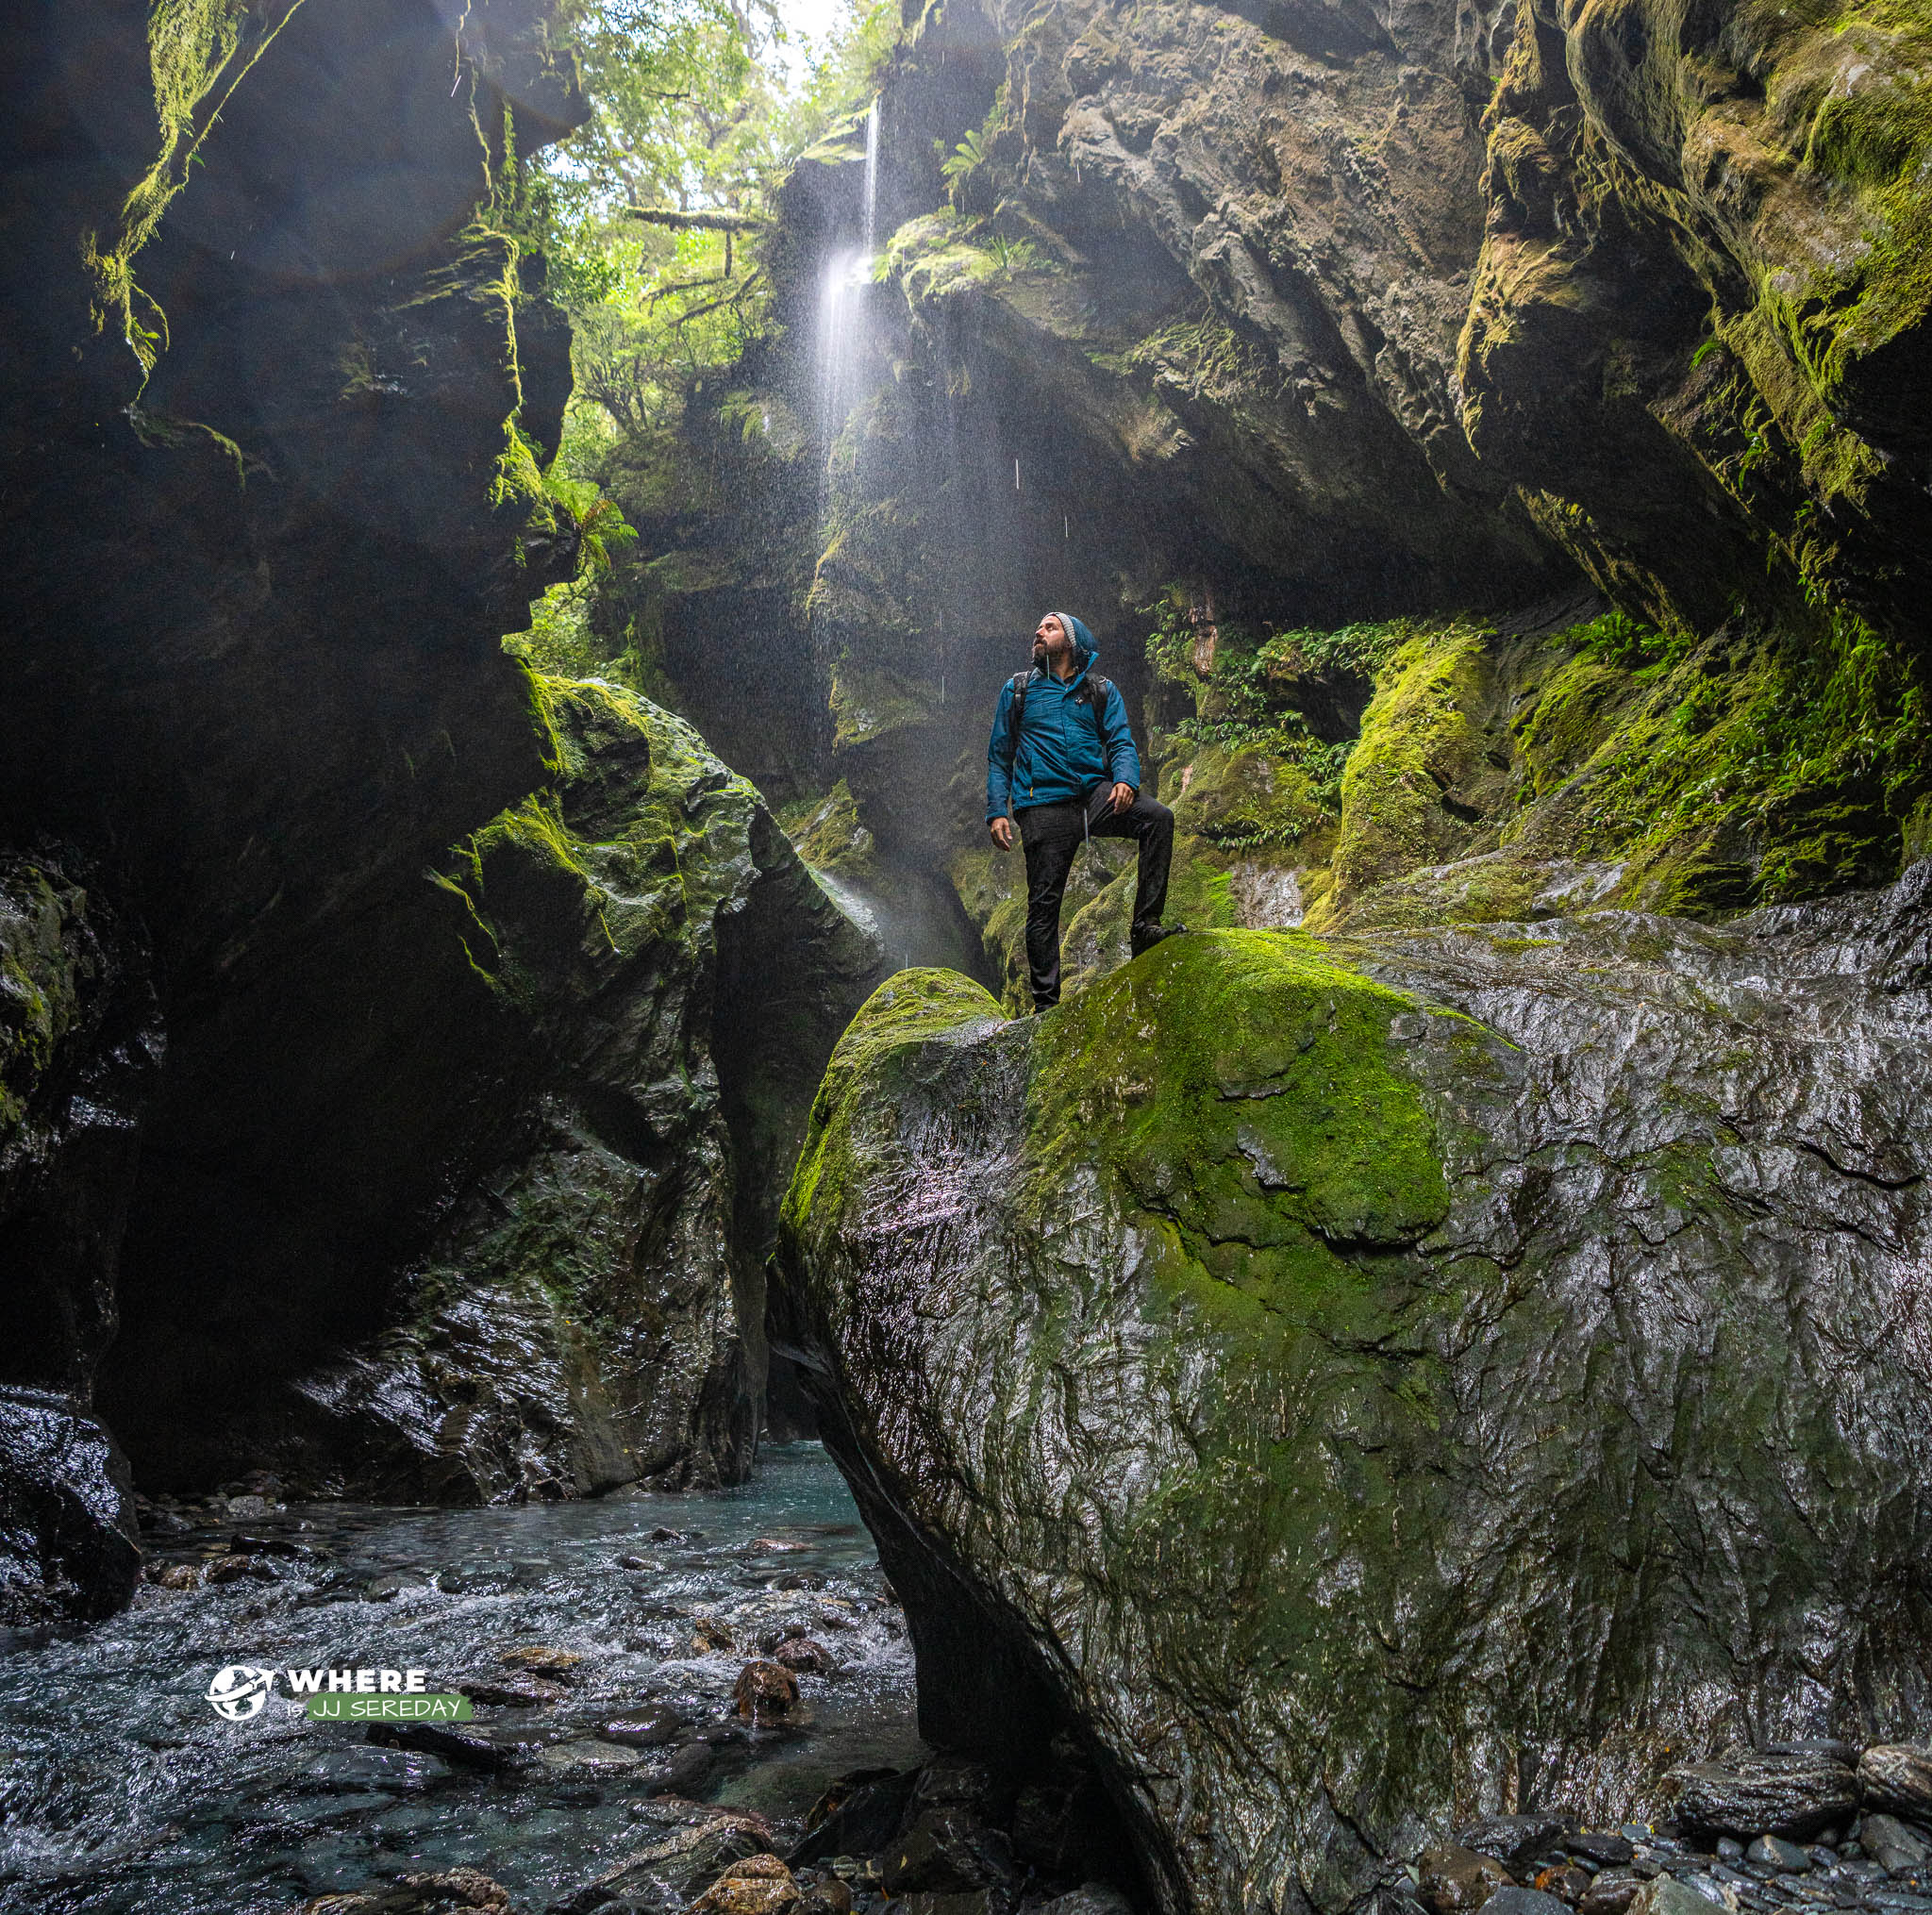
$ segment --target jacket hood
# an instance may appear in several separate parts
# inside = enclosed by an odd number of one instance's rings
[[[1054,611],[1051,615],[1058,619],[1074,640],[1076,672],[1074,676],[1076,683],[1097,661],[1098,655],[1097,644],[1090,628],[1077,617],[1063,611]]]

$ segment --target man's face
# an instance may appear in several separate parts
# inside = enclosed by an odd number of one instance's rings
[[[1035,633],[1034,649],[1036,655],[1058,656],[1066,650],[1070,641],[1060,620],[1050,612],[1042,618]]]

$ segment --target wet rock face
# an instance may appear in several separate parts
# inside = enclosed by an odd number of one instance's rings
[[[1321,944],[1289,934],[1217,933],[1169,941],[1043,1021],[1007,1024],[984,992],[944,974],[911,974],[882,989],[834,1055],[786,1210],[781,1342],[805,1365],[920,1646],[923,1728],[997,1758],[1023,1694],[1083,1725],[1171,1907],[1344,1907],[1472,1809],[1516,1810],[1524,1789],[1609,1823],[1649,1807],[1665,1757],[1764,1737],[1899,1737],[1932,1703],[1923,1560],[1932,1527],[1924,1184],[1914,1113],[1924,1107],[1932,876],[1924,867],[1889,894],[1746,918],[1721,933],[1627,914]]]
[[[140,1571],[126,1468],[109,1434],[89,1414],[96,1365],[117,1324],[116,1283],[121,1234],[135,1178],[141,1134],[164,1049],[144,937],[108,904],[92,869],[71,849],[43,845],[35,857],[0,860],[0,1612],[12,1621],[99,1614],[125,1600]]]
[[[78,1414],[123,1295],[185,1295],[213,1272],[252,1298],[269,1269],[307,1334],[338,1333],[368,1294],[339,1259],[316,1256],[319,1165],[289,1147],[266,1175],[227,1140],[262,1133],[262,1058],[279,1054],[294,1081],[324,1086],[376,1018],[371,991],[334,1022],[290,1016],[314,964],[382,972],[386,916],[451,842],[544,776],[525,683],[499,649],[534,591],[572,564],[511,430],[553,447],[569,387],[567,342],[530,261],[476,224],[512,146],[527,155],[585,113],[568,64],[544,52],[544,0],[482,0],[455,29],[408,0],[274,9],[193,0],[180,7],[18,8],[8,17],[0,152],[0,315],[8,346],[0,518],[13,559],[0,657],[0,855],[8,860],[0,939],[10,950],[18,909],[54,930],[42,952],[61,977],[28,976],[46,1056],[4,1079],[27,1106],[0,1109],[0,1242],[8,1268],[8,1379],[71,1391]],[[232,1357],[201,1382],[210,1407],[239,1375],[275,1376],[241,1309],[204,1326]],[[125,1349],[108,1397],[169,1399],[172,1348]],[[33,867],[51,830],[90,857],[21,904],[15,851]],[[432,1180],[445,1157],[434,1117],[400,1151]],[[166,1002],[137,981],[127,926],[139,924]],[[67,1485],[84,1507],[111,1500],[99,1474]],[[80,1011],[63,1027],[58,1005],[71,981]]]
[[[132,1444],[187,1476],[227,1474],[265,1457],[288,1478],[388,1499],[485,1502],[587,1494],[634,1481],[681,1488],[740,1480],[751,1464],[763,1384],[763,1259],[772,1209],[760,1197],[794,1147],[810,1092],[787,1075],[812,1074],[874,977],[874,954],[801,866],[750,786],[723,766],[690,727],[642,699],[601,684],[544,684],[558,785],[491,823],[394,927],[400,963],[385,1015],[409,1033],[401,1055],[379,1041],[348,1060],[306,1115],[353,1162],[396,1140],[354,1135],[366,1111],[386,1118],[399,1067],[414,1074],[401,1107],[453,1111],[443,1172],[458,1187],[417,1255],[377,1297],[349,1348],[239,1387],[217,1421],[194,1409],[196,1381],[234,1359],[193,1312],[225,1318],[230,1300],[210,1290],[134,1300],[148,1349],[171,1352],[166,1371],[108,1398]],[[315,1329],[264,1299],[252,1307],[264,1342],[297,1359]],[[398,1216],[364,1208],[361,1224],[377,1241]]]

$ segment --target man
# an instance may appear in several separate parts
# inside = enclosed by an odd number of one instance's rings
[[[1031,991],[1037,1012],[1058,1003],[1060,987],[1059,913],[1074,858],[1088,837],[1131,837],[1139,842],[1138,886],[1130,938],[1135,957],[1186,926],[1162,927],[1174,829],[1173,811],[1140,792],[1141,766],[1119,691],[1094,671],[1098,651],[1084,623],[1065,612],[1048,612],[1036,629],[1033,669],[1011,679],[1001,691],[989,743],[987,818],[992,841],[1004,851],[1013,846],[1015,818],[1024,851],[1028,889],[1026,942]]]

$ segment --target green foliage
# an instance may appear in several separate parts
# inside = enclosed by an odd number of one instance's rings
[[[771,323],[770,295],[755,233],[653,225],[629,217],[631,207],[759,220],[771,192],[796,158],[841,124],[871,91],[871,73],[894,42],[898,11],[884,0],[855,0],[841,25],[788,75],[787,55],[793,51],[772,0],[745,7],[718,0],[573,0],[563,28],[578,51],[594,110],[592,122],[539,159],[530,187],[532,225],[549,262],[549,289],[573,314],[578,405],[599,408],[625,432],[639,433],[676,409],[691,383],[737,360]]]
[[[1357,623],[1327,632],[1299,628],[1274,635],[1260,649],[1257,657],[1272,676],[1291,677],[1308,672],[1330,675],[1351,674],[1373,681],[1401,646],[1418,634],[1412,621],[1398,620],[1380,623]]]
[[[1357,624],[1337,633],[1287,632],[1260,641],[1238,622],[1217,622],[1209,663],[1204,674],[1198,662],[1208,651],[1187,588],[1175,583],[1140,614],[1153,622],[1144,653],[1158,681],[1183,688],[1192,695],[1196,710],[1163,731],[1159,748],[1164,758],[1179,747],[1218,748],[1228,754],[1259,753],[1306,776],[1307,799],[1332,816],[1340,810],[1341,781],[1355,741],[1318,740],[1293,703],[1293,682],[1305,668],[1363,670],[1359,662],[1383,644],[1379,635],[1396,628]],[[1304,827],[1236,831],[1226,841],[1230,849],[1295,841]]]
[[[1822,644],[1769,643],[1733,658],[1710,646],[1670,668],[1593,758],[1583,822],[1587,848],[1631,857],[1641,869],[1664,869],[1724,826],[1762,846],[1761,863],[1736,902],[1775,902],[1890,877],[1898,866],[1903,821],[1932,783],[1924,674],[1898,648],[1857,616],[1841,612],[1830,618]]]
[[[975,196],[975,187],[990,171],[992,148],[1005,122],[1008,89],[1003,81],[980,126],[970,130],[940,165],[953,205],[963,208],[968,199]],[[991,196],[991,192],[982,199],[981,210]]]

